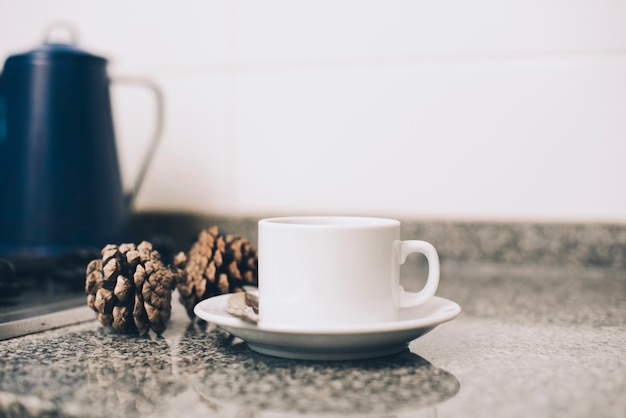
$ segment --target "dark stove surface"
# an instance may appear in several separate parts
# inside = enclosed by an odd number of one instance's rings
[[[86,305],[86,296],[83,289],[78,289],[68,286],[64,283],[56,283],[49,279],[31,279],[28,284],[24,285],[19,294],[10,298],[0,298],[0,324],[12,321],[33,317],[80,306]]]
[[[84,292],[85,272],[86,266],[91,259],[95,258],[99,255],[91,250],[78,250],[56,257],[12,257],[0,258],[0,339],[9,338],[24,333],[26,329],[33,329],[32,325],[24,328],[29,320],[33,321],[46,315],[65,311],[86,305],[86,296]],[[41,321],[40,326],[47,321]],[[50,325],[54,323],[49,321]]]
[[[86,296],[84,289],[87,264],[92,260],[101,257],[100,250],[93,248],[78,248],[56,256],[30,255],[26,254],[12,255],[0,253],[0,340],[95,318],[94,313],[87,307]],[[160,254],[166,264],[170,264],[173,254],[173,241],[167,235],[153,235],[149,240]]]

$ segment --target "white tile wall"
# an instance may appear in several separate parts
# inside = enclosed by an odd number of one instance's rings
[[[167,98],[164,138],[136,204],[139,209],[177,209],[226,214],[348,213],[406,217],[626,221],[626,193],[622,192],[626,169],[622,162],[626,147],[626,2],[605,0],[419,1],[276,1],[156,1],[0,0],[0,59],[38,44],[45,26],[57,19],[70,20],[79,28],[82,47],[111,58],[110,72],[115,75],[147,76],[159,82]],[[112,89],[124,180],[131,185],[152,127],[154,108],[149,94],[137,88],[120,86]]]
[[[239,37],[238,58],[244,62],[272,62],[279,63],[296,61],[368,59],[395,59],[420,55],[435,56],[458,54],[503,53],[569,51],[582,51],[624,48],[626,44],[626,26],[624,22],[626,3],[621,1],[565,0],[554,0],[547,2],[539,0],[471,0],[416,1],[404,0],[374,1],[349,0],[345,1],[324,0],[320,1],[260,1],[248,0],[238,2],[237,16]]]
[[[148,207],[200,211],[210,207],[210,211],[223,212],[230,209],[232,205],[226,197],[231,195],[228,188],[230,179],[229,167],[234,159],[235,149],[226,132],[227,110],[224,106],[227,84],[224,77],[163,77],[158,80],[166,95],[164,138],[153,161],[138,197],[137,208]],[[134,183],[139,166],[138,162],[143,160],[151,136],[153,119],[152,114],[144,115],[141,132],[126,133],[137,126],[139,121],[133,115],[137,107],[128,101],[116,114],[118,121],[125,122],[117,129],[122,157],[124,178],[129,189]],[[145,100],[151,98],[148,93],[142,92]],[[116,104],[122,105],[124,97],[119,98]],[[121,97],[123,91],[117,91]]]
[[[241,206],[270,212],[274,203],[304,211],[326,211],[329,207],[361,212],[386,212],[390,209],[408,216],[416,210],[427,216],[537,216],[552,212],[575,212],[582,203],[596,216],[608,216],[613,209],[606,200],[583,202],[583,196],[597,196],[594,186],[605,188],[608,182],[619,182],[619,173],[624,174],[618,160],[626,148],[616,133],[626,131],[626,122],[617,109],[626,109],[626,90],[623,85],[606,85],[606,80],[618,80],[626,70],[625,58],[610,60],[543,60],[536,62],[483,62],[447,65],[436,64],[387,69],[356,69],[242,77],[239,97],[239,152],[242,173],[250,173],[239,189]],[[272,96],[272,106],[265,106],[265,97]],[[258,155],[270,155],[269,159],[259,160]],[[610,114],[600,109],[615,109]]]

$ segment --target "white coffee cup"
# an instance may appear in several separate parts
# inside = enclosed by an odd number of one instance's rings
[[[400,241],[400,221],[381,218],[319,216],[315,217],[287,217],[263,219],[258,223],[259,271],[259,324],[304,329],[328,329],[398,320],[401,310],[424,303],[435,294],[439,281],[439,258],[436,250],[429,242],[412,240]],[[399,269],[410,253],[423,253],[428,261],[428,278],[422,290],[416,293],[404,291],[399,281]]]

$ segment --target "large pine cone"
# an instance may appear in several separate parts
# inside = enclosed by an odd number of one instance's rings
[[[145,241],[137,246],[133,244],[108,245],[101,250],[102,259],[92,260],[87,267],[87,274],[85,290],[88,295],[88,305],[96,312],[98,320],[105,326],[111,326],[120,332],[137,332],[144,337],[151,329],[158,334],[164,331],[171,314],[171,294],[176,285],[177,275],[162,263],[159,253],[153,249],[151,243]]]
[[[198,238],[186,256],[183,252],[178,253],[174,259],[175,266],[182,270],[177,287],[180,294],[180,300],[185,307],[190,318],[194,318],[193,308],[200,301],[210,297],[227,293],[244,291],[243,286],[248,285],[256,286],[258,282],[258,261],[257,250],[250,244],[248,240],[236,235],[221,235],[217,226],[213,226],[200,232]]]

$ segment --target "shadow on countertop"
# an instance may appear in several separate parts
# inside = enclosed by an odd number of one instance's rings
[[[276,358],[256,353],[249,349],[244,342],[218,330],[206,334],[200,328],[190,327],[180,342],[177,368],[190,376],[194,390],[207,402],[218,410],[236,408],[241,414],[265,411],[290,416],[313,414],[317,416],[360,415],[390,417],[397,413],[405,413],[434,407],[439,403],[454,397],[460,388],[460,383],[454,375],[435,366],[423,358],[407,350],[397,355],[365,360],[343,361],[302,361]]]

